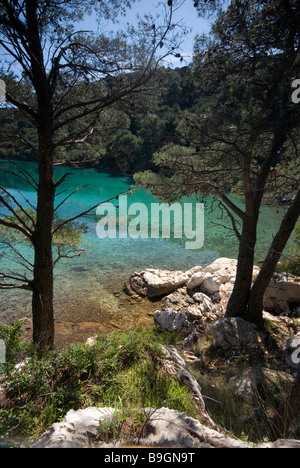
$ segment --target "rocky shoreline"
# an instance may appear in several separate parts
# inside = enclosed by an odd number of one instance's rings
[[[146,297],[151,300],[161,298],[164,304],[162,310],[184,313],[189,321],[199,320],[203,323],[207,317],[210,322],[224,315],[226,306],[234,285],[237,267],[237,259],[219,258],[206,267],[196,266],[185,272],[181,271],[148,269],[141,272],[132,274],[125,286],[125,292],[132,297]],[[275,273],[264,296],[264,308],[275,315],[300,316],[300,278],[290,275]],[[257,276],[260,270],[256,265],[253,270],[253,280]],[[166,318],[166,313],[161,315]]]
[[[271,350],[269,337],[257,329],[255,325],[245,321],[241,318],[225,318],[226,305],[234,284],[237,264],[236,260],[221,258],[205,268],[197,266],[185,272],[181,271],[148,269],[132,275],[125,284],[125,292],[133,300],[144,297],[154,304],[159,298],[161,308],[154,313],[153,323],[161,329],[182,334],[184,338],[179,347],[169,346],[163,347],[162,369],[176,380],[184,383],[191,393],[201,413],[201,422],[176,411],[165,408],[153,409],[144,407],[143,412],[147,415],[148,435],[132,443],[137,446],[193,448],[285,448],[289,447],[300,448],[300,441],[290,440],[254,444],[235,439],[227,435],[214,422],[206,408],[201,386],[191,370],[191,364],[202,373],[209,372],[213,376],[216,371],[200,346],[201,340],[209,338],[209,345],[229,366],[242,356],[253,353],[264,357],[262,367],[251,366],[230,378],[228,385],[238,398],[249,401],[266,386],[275,395],[281,385],[291,385],[295,377],[295,366],[290,358],[291,354],[300,347],[300,335],[297,320],[300,316],[300,278],[283,275],[274,275],[265,296],[264,305],[264,319],[272,329],[272,338],[276,343],[276,347]],[[112,408],[88,408],[78,411],[70,411],[62,422],[49,428],[34,445],[34,447],[124,447],[128,441],[121,439],[108,445],[97,437],[99,422],[108,417],[113,420],[116,411]],[[278,362],[284,360],[284,369],[272,368]],[[258,274],[259,268],[255,267],[254,276]],[[90,338],[87,342],[92,345],[94,339]]]

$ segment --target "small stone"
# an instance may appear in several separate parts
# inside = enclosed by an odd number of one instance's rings
[[[177,331],[180,332],[185,332],[191,330],[191,324],[188,322],[186,314],[172,310],[159,311],[159,310],[154,313],[154,321],[155,325],[161,328],[171,332]]]

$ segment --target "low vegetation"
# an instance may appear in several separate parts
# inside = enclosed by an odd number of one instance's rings
[[[139,412],[133,412],[133,409],[149,407],[156,408],[163,406],[185,412],[192,416],[197,416],[197,410],[186,387],[180,384],[162,372],[159,363],[161,355],[161,344],[174,344],[178,336],[152,328],[138,328],[128,332],[117,332],[99,337],[91,344],[74,344],[64,349],[52,351],[43,358],[37,358],[31,347],[25,346],[18,338],[20,334],[20,322],[16,326],[2,327],[2,336],[7,338],[7,364],[2,365],[2,374],[0,378],[0,386],[5,385],[6,395],[0,398],[0,435],[3,445],[21,440],[24,445],[36,438],[55,422],[60,422],[71,408],[75,410],[93,406],[118,408],[120,417],[115,431],[129,421],[134,425],[141,421]],[[21,356],[23,361],[18,369],[14,367]]]
[[[166,332],[155,327],[139,327],[126,332],[117,331],[94,339],[88,344],[73,344],[65,348],[52,351],[38,359],[35,347],[21,342],[21,321],[13,325],[0,328],[0,339],[5,339],[8,361],[0,366],[0,446],[28,447],[51,425],[62,420],[68,411],[82,409],[89,407],[114,408],[114,418],[104,418],[99,427],[99,438],[107,443],[118,440],[125,435],[127,440],[138,440],[145,430],[148,417],[144,409],[150,407],[155,410],[164,406],[185,413],[201,421],[201,413],[187,387],[164,373],[161,365],[163,345],[174,345],[180,350],[184,338],[182,334]],[[275,357],[274,346],[265,352],[256,349],[243,352],[215,349],[209,335],[204,334],[191,350],[199,359],[189,364],[190,371],[200,384],[207,411],[223,433],[254,443],[268,440],[269,422],[290,387],[292,378],[286,380],[265,378],[245,396],[238,395],[236,389],[229,385],[230,379],[238,374],[273,370],[282,371],[286,370],[280,359],[280,353]],[[291,438],[300,438],[299,419],[295,418],[290,429]]]

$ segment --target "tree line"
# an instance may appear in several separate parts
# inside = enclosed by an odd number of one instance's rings
[[[128,96],[127,101],[119,101],[102,112],[94,126],[93,131],[85,141],[79,144],[74,141],[67,142],[67,135],[76,133],[76,125],[73,121],[65,130],[60,132],[60,139],[66,138],[65,144],[57,148],[54,159],[55,164],[60,164],[97,165],[125,173],[131,173],[155,167],[152,161],[153,154],[164,145],[171,143],[178,143],[177,127],[183,111],[191,107],[195,101],[197,93],[192,75],[191,67],[185,67],[173,69],[161,65],[148,83],[141,87],[139,94],[132,99]],[[1,157],[14,160],[37,161],[37,155],[34,149],[36,142],[36,133],[34,127],[24,116],[18,108],[8,107],[2,107],[1,112],[2,126],[0,130],[0,141]],[[79,92],[83,94],[90,93],[97,97],[97,87],[85,86],[81,83],[74,88],[74,94],[69,97],[69,101],[75,103]],[[29,91],[34,101],[34,90],[30,89],[22,82],[18,83],[12,79],[11,86],[18,87],[23,95]],[[112,81],[102,77],[101,85],[109,89]],[[9,133],[18,134],[18,139],[9,139]],[[82,118],[82,123],[88,124],[87,118]]]

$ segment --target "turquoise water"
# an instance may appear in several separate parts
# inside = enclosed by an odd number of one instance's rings
[[[90,227],[85,235],[85,245],[86,253],[77,258],[60,260],[55,269],[55,308],[57,319],[64,321],[92,321],[101,322],[104,312],[109,310],[112,315],[118,311],[117,293],[123,289],[124,283],[134,271],[141,271],[146,268],[177,269],[186,270],[196,265],[206,266],[220,256],[224,257],[236,258],[239,246],[227,220],[222,218],[222,213],[217,207],[211,208],[211,201],[206,199],[204,215],[204,246],[198,250],[189,250],[184,247],[186,239],[118,238],[111,238],[99,239],[96,232],[96,225],[100,218],[96,216],[96,210],[82,220]],[[61,218],[69,218],[127,190],[133,183],[132,178],[111,173],[105,173],[92,169],[74,169],[58,167],[54,173],[57,181],[65,174],[72,172],[58,191],[63,192],[57,196],[57,206],[69,193],[87,184],[84,189],[78,191],[57,211]],[[11,192],[18,201],[25,205],[36,205],[36,194],[30,185],[12,174],[18,170],[12,163],[0,160],[0,184]],[[1,296],[0,313],[0,324],[30,315],[30,294],[22,291],[0,291]],[[278,227],[285,208],[263,205],[261,214],[258,237],[257,262],[266,253],[271,240]],[[150,208],[155,199],[144,191],[134,191],[128,198],[128,204],[141,203]],[[36,165],[32,163],[18,163],[32,177],[36,179]],[[16,268],[11,257],[6,257],[1,261],[0,270]],[[31,258],[31,249],[24,246],[21,253]],[[117,206],[118,199],[109,202]]]

